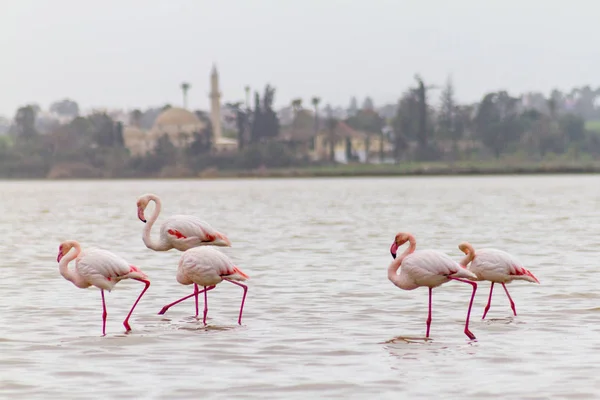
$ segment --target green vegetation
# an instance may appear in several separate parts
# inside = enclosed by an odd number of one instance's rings
[[[291,105],[292,121],[283,128],[274,108],[275,89],[267,84],[262,95],[255,93],[252,108],[240,102],[228,104],[234,115],[224,136],[238,139],[238,152],[215,152],[210,118],[203,111],[194,112],[207,128],[193,133],[191,141],[183,143],[164,134],[144,155],[133,156],[125,145],[123,125],[101,111],[81,117],[78,104],[70,99],[51,104],[50,110],[67,122],[40,120],[40,108],[33,104],[20,107],[16,112],[7,136],[0,136],[0,178],[113,178],[267,176],[351,176],[417,174],[589,172],[600,171],[600,109],[595,105],[600,92],[587,86],[564,93],[555,90],[547,97],[537,92],[515,97],[504,91],[487,93],[478,104],[458,104],[452,82],[448,80],[440,92],[440,106],[431,106],[432,92],[437,86],[427,85],[422,77],[415,75],[415,85],[406,89],[395,107],[395,112],[384,115],[374,107],[373,99],[367,98],[360,109],[354,97],[344,116],[335,115],[329,103],[321,113],[321,97],[311,97],[309,109],[303,108],[302,99],[294,99]],[[132,123],[142,129],[151,129],[157,116],[171,105],[145,110],[134,110],[129,117]],[[353,140],[364,140],[364,148],[368,150],[367,159],[378,164],[360,163]],[[335,163],[335,150],[339,144],[345,145],[346,166]],[[316,153],[316,135],[324,135],[325,152]],[[375,149],[368,146],[375,141],[380,145]],[[184,96],[190,85],[183,83]]]

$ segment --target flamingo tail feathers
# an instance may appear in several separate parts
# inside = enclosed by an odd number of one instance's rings
[[[129,278],[136,279],[148,280],[148,278],[146,274],[142,272],[140,268],[133,265],[130,265],[130,271],[128,275]]]
[[[539,280],[533,275],[533,273],[525,268],[514,267],[515,271],[515,274],[512,274],[515,278],[528,281],[533,283],[537,283],[540,284]]]
[[[237,267],[233,267],[233,273],[230,274],[226,276],[229,279],[240,281],[243,281],[249,279],[250,277]]]
[[[454,278],[460,278],[472,280],[478,280],[477,276],[472,272],[467,269],[461,265],[461,268],[458,269],[458,271],[450,275]]]

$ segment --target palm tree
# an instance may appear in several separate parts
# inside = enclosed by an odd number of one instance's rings
[[[329,156],[330,162],[335,163],[335,129],[338,122],[333,116],[332,108],[330,104],[327,104],[326,108],[325,106],[327,117],[327,128],[328,132],[329,152]]]
[[[186,110],[187,108],[187,93],[191,86],[189,83],[185,82],[184,82],[180,85],[183,95],[183,105]]]
[[[314,130],[313,147],[314,149],[314,142],[316,139],[317,134],[318,136],[318,129],[319,125],[318,118],[318,106],[321,100],[320,98],[315,96],[311,100],[311,102],[313,106],[315,111],[314,122]]]
[[[250,95],[250,91],[251,89],[249,85],[247,85],[244,87],[245,93],[245,101],[246,109],[249,109]]]
[[[143,113],[138,109],[134,109],[130,114],[130,124],[137,127],[140,127],[141,120]]]
[[[297,98],[292,100],[291,105],[294,112],[295,115],[299,110],[303,109],[302,108],[302,100],[301,98]]]

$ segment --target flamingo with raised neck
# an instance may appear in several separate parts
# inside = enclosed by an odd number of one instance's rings
[[[180,251],[185,251],[193,247],[210,245],[217,246],[232,246],[226,235],[217,231],[213,227],[203,220],[197,217],[189,215],[175,215],[166,219],[161,226],[159,240],[155,241],[151,236],[151,230],[161,211],[162,205],[160,198],[156,195],[152,194],[146,194],[141,196],[137,200],[137,210],[138,218],[146,224],[143,230],[143,234],[142,239],[147,248],[157,251],[167,251],[174,248]],[[155,203],[154,213],[147,220],[145,216],[145,211],[150,201]]]

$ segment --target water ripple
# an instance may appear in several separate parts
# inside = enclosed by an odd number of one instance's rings
[[[600,353],[598,317],[600,295],[597,290],[600,217],[600,187],[593,176],[546,176],[542,177],[495,177],[190,181],[2,182],[0,190],[3,233],[0,328],[1,365],[0,392],[5,398],[45,399],[84,398],[214,399],[313,398],[342,399],[427,399],[440,397],[468,399],[495,398],[544,399],[549,398],[594,399],[600,387],[594,354]],[[424,340],[427,290],[399,291],[386,278],[390,244],[398,230],[412,231],[420,248],[436,248],[460,260],[459,241],[468,240],[476,247],[494,246],[512,252],[537,275],[543,285],[516,282],[509,286],[519,316],[513,317],[504,292],[496,290],[487,320],[480,320],[490,284],[480,283],[470,327],[478,339],[470,342],[462,332],[470,288],[450,283],[434,290],[431,340]],[[141,240],[142,223],[136,218],[135,199],[148,191],[163,197],[164,214],[189,213],[198,215],[229,236],[234,246],[223,250],[251,277],[242,327],[235,324],[242,294],[238,287],[224,283],[210,293],[208,327],[192,316],[195,308],[191,299],[158,316],[160,307],[192,291],[176,283],[175,274],[180,252],[157,253],[145,248]],[[84,247],[101,246],[124,256],[147,272],[153,283],[131,319],[132,332],[125,334],[121,323],[140,290],[138,282],[122,282],[106,297],[108,309],[107,337],[101,337],[101,303],[98,289],[79,290],[59,275],[55,257],[60,240],[77,238]]]

